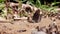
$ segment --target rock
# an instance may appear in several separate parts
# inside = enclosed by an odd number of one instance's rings
[[[19,18],[15,18],[13,19],[18,21],[19,20],[27,20],[27,17],[23,17]]]

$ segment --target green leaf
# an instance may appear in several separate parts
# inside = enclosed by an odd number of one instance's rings
[[[60,3],[60,2],[54,2],[50,5],[52,6]]]
[[[4,9],[5,5],[6,4],[1,3],[0,5],[0,9]]]
[[[4,2],[6,0],[0,0],[0,3]]]

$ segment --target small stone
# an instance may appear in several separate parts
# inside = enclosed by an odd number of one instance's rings
[[[16,32],[26,32],[26,30],[19,30]]]

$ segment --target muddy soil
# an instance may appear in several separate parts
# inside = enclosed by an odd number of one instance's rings
[[[26,20],[13,21],[10,23],[6,23],[0,22],[0,33],[3,34],[31,34],[32,31],[35,27],[40,26],[40,27],[47,26],[52,22],[49,18],[42,18],[41,22],[37,23],[30,23]],[[60,28],[60,20],[56,19],[57,24],[58,28]],[[23,29],[23,33],[22,31]],[[60,29],[59,29],[59,30],[60,30]]]

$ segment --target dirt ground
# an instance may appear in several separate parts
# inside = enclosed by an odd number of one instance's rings
[[[30,23],[26,21],[28,20],[24,20],[14,21],[11,23],[6,23],[0,22],[0,33],[3,34],[31,34],[31,31],[37,26],[44,27],[42,26],[47,26],[51,23],[53,22],[48,18],[42,18],[41,22],[37,23]],[[59,27],[60,23],[60,20],[56,19],[57,24],[60,29],[60,25]],[[26,32],[22,32],[19,30],[26,30]]]

